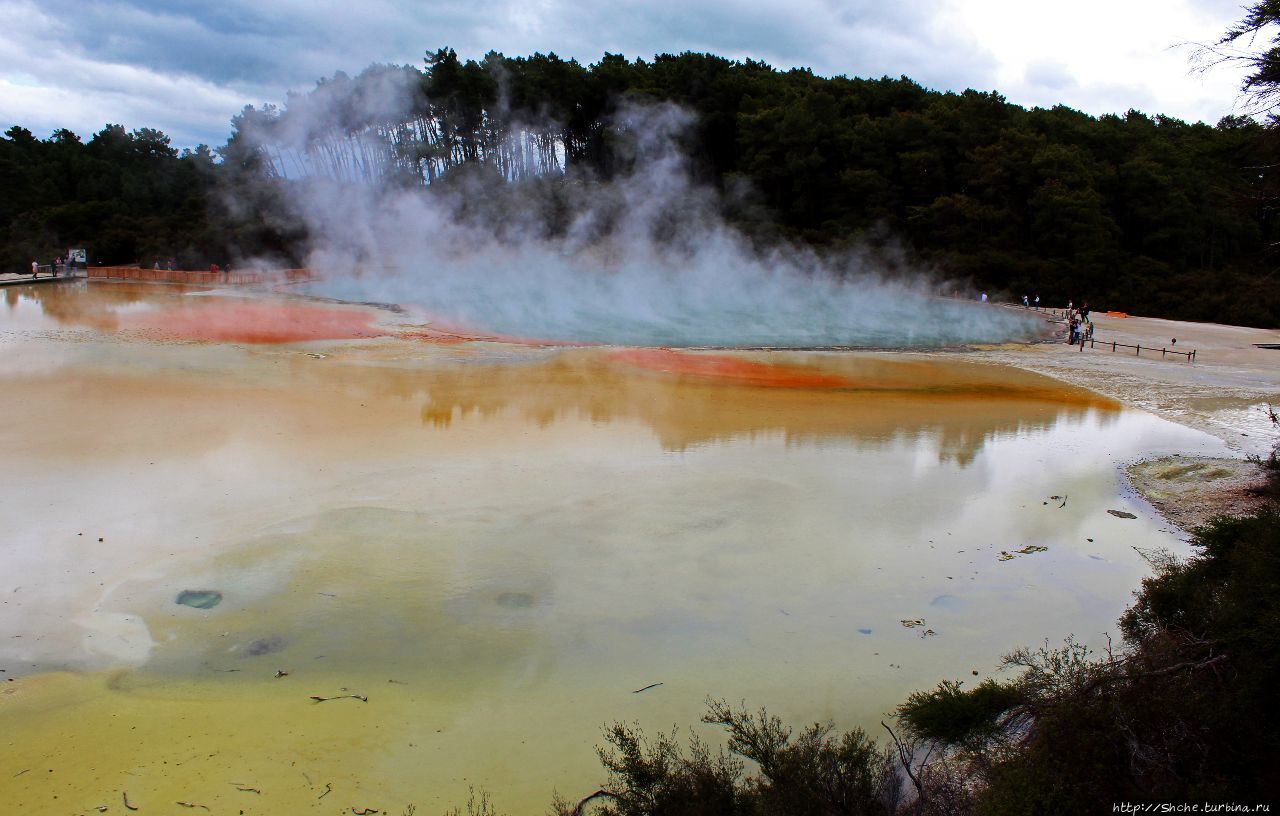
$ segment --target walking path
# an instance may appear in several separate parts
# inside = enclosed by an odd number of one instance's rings
[[[0,274],[0,286],[6,286],[28,284],[38,284],[59,282],[72,280],[82,277],[75,274],[51,275],[42,275],[33,279],[29,274],[18,275],[8,274]]]

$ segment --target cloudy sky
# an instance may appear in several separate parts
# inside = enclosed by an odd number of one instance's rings
[[[303,90],[338,70],[355,73],[373,61],[421,65],[424,52],[448,45],[467,58],[493,49],[513,56],[548,51],[590,63],[607,51],[632,57],[690,50],[763,60],[777,67],[808,66],[821,75],[908,76],[931,88],[998,90],[1011,101],[1029,106],[1063,104],[1095,114],[1136,109],[1213,123],[1235,109],[1239,72],[1223,68],[1201,75],[1190,70],[1188,42],[1210,42],[1241,15],[1241,0],[952,0],[629,0],[204,0],[0,0],[0,128],[19,123],[43,138],[59,126],[87,136],[109,122],[164,129],[178,145],[225,143],[231,117],[247,103],[280,102],[288,89]]]

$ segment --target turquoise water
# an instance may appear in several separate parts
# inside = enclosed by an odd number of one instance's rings
[[[403,272],[377,276],[334,276],[306,284],[300,292],[343,300],[406,304],[420,309],[426,318],[450,328],[528,339],[650,347],[773,348],[930,348],[965,344],[1031,340],[1042,336],[1048,326],[1041,315],[968,300],[940,297],[919,288],[900,286],[873,279],[796,279],[793,275],[747,274],[730,282],[689,270],[679,273],[571,273],[534,267],[504,274],[485,274],[469,268],[440,268],[418,274]]]

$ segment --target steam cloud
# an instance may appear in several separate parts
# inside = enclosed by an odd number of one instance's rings
[[[722,219],[714,193],[693,182],[678,144],[690,125],[690,115],[673,104],[624,108],[611,124],[631,168],[608,181],[568,178],[510,181],[481,167],[459,167],[429,189],[313,175],[295,184],[296,204],[315,240],[308,264],[322,276],[308,288],[314,294],[349,300],[397,303],[419,307],[441,325],[522,338],[644,346],[691,347],[917,347],[1033,338],[1041,332],[1044,323],[1010,310],[935,295],[939,287],[921,274],[886,273],[885,258],[857,252],[824,255],[785,244],[762,250]],[[330,123],[302,121],[295,115],[289,129],[295,139],[332,129]],[[386,98],[356,100],[385,112],[404,92],[391,87]],[[295,142],[302,168],[315,144]],[[329,117],[333,106],[312,106],[307,116]]]

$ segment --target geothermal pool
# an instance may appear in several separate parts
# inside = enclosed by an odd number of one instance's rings
[[[1034,313],[932,294],[924,290],[877,280],[771,274],[768,267],[753,265],[734,269],[740,279],[731,283],[722,268],[690,267],[668,274],[649,265],[625,266],[611,274],[565,273],[567,261],[547,267],[506,265],[519,271],[495,275],[492,269],[444,265],[415,276],[397,272],[334,275],[300,284],[296,290],[315,296],[357,302],[370,301],[408,305],[437,325],[483,331],[509,338],[654,347],[825,349],[842,348],[934,348],[948,345],[1034,340],[1044,335],[1044,320]]]
[[[996,670],[1001,653],[1069,635],[1100,646],[1148,567],[1136,549],[1186,547],[1120,485],[1120,464],[1164,452],[1222,454],[1219,441],[1041,376],[941,353],[703,353],[609,347],[546,347],[437,337],[390,311],[162,285],[84,284],[6,288],[0,314],[0,406],[4,408],[0,556],[0,797],[15,813],[78,813],[130,803],[149,812],[195,802],[217,813],[444,812],[481,787],[509,814],[544,813],[554,791],[576,800],[604,780],[593,749],[608,721],[637,721],[650,732],[696,723],[708,696],[762,706],[797,725],[819,718],[871,730],[909,691]]]

